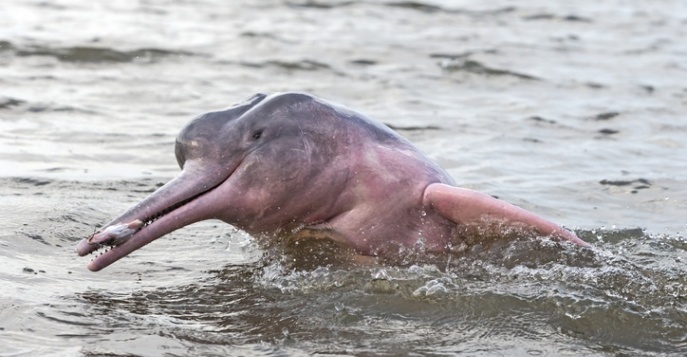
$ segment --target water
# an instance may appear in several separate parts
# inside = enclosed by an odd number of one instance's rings
[[[9,0],[0,14],[0,213],[0,356],[120,356],[248,355],[527,356],[680,356],[687,353],[687,171],[686,167],[687,51],[687,4],[679,0],[554,3],[547,2],[393,1],[134,1],[102,2]],[[543,241],[475,246],[464,254],[438,264],[340,269],[323,266],[306,271],[291,271],[283,262],[267,259],[251,238],[220,222],[203,222],[173,233],[99,273],[90,273],[73,251],[76,242],[177,174],[172,142],[179,129],[195,114],[228,106],[259,91],[304,90],[360,110],[395,127],[449,171],[461,185],[495,195],[573,228],[596,248],[584,251]]]

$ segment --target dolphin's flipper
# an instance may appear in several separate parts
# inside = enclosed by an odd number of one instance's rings
[[[435,183],[429,185],[424,192],[423,201],[424,206],[430,207],[442,216],[458,224],[479,224],[485,220],[497,220],[514,226],[527,227],[533,229],[535,233],[544,236],[549,236],[569,241],[582,246],[591,246],[579,238],[573,233],[547,220],[521,208],[483,193],[468,189],[455,187],[444,184]]]

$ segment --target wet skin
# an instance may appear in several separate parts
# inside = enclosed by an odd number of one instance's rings
[[[485,194],[457,187],[450,176],[409,142],[384,125],[342,106],[303,93],[283,93],[270,95],[257,94],[243,103],[224,110],[206,113],[192,120],[177,136],[175,153],[182,172],[175,178],[133,207],[78,244],[77,253],[82,256],[104,247],[111,248],[90,262],[87,268],[96,272],[169,232],[201,220],[219,219],[256,236],[268,237],[287,232],[309,232],[314,236],[324,236],[361,256],[385,256],[398,254],[401,249],[413,249],[421,238],[424,251],[438,253],[447,251],[462,226],[498,221],[503,226],[518,227],[536,234],[570,241],[582,246],[588,245],[572,233],[534,214]]]

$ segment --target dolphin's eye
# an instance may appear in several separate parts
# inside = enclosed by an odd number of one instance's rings
[[[256,131],[253,135],[253,139],[260,139],[263,133],[263,131],[261,130]]]

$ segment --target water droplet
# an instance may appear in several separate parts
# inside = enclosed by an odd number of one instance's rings
[[[448,289],[442,284],[439,283],[428,288],[427,287],[426,296],[431,296],[435,295],[440,296],[445,294],[448,293]]]

